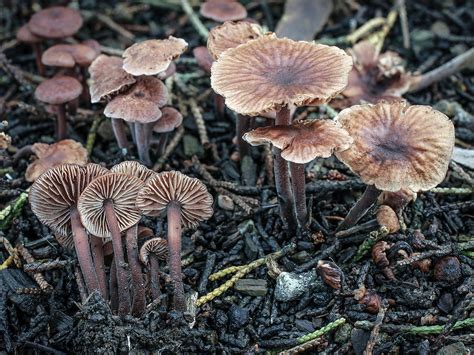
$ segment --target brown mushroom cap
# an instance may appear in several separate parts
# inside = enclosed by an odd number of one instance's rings
[[[85,188],[78,201],[78,208],[83,225],[91,234],[101,237],[111,237],[106,218],[104,204],[105,200],[112,200],[120,231],[123,231],[135,225],[140,219],[140,212],[135,206],[135,200],[139,190],[143,187],[143,181],[135,177],[125,174],[111,173],[95,179]]]
[[[28,165],[25,175],[27,181],[32,182],[47,170],[55,166],[66,163],[82,165],[86,164],[88,159],[88,152],[80,143],[70,139],[66,139],[52,144],[36,143],[32,145],[32,151],[37,157],[37,159]]]
[[[24,24],[26,25],[21,26],[17,32],[16,37],[18,41],[31,44],[34,43],[38,43],[43,41],[43,39],[42,38],[35,35],[31,32],[28,26],[28,24]]]
[[[386,205],[382,205],[377,208],[376,219],[380,226],[384,226],[388,228],[389,233],[397,233],[400,229],[400,223],[398,217],[396,213],[390,206]]]
[[[98,103],[101,99],[118,92],[122,89],[128,87],[136,82],[136,79],[130,74],[122,69],[123,62],[122,58],[104,55],[99,55],[91,64],[88,69],[91,77],[90,91],[92,103]]]
[[[210,31],[207,43],[207,47],[214,60],[218,59],[221,53],[230,48],[234,48],[253,39],[263,36],[263,30],[259,25],[246,22],[230,22],[230,21],[215,27]]]
[[[178,202],[181,206],[182,223],[185,227],[196,228],[198,223],[211,217],[213,213],[212,205],[214,200],[207,190],[205,185],[198,179],[189,177],[176,171],[158,173],[148,180],[144,187],[139,193],[136,202],[137,207],[141,210],[143,214],[151,216],[158,216],[165,211],[167,206],[171,201]]]
[[[158,74],[157,73],[157,78],[163,81],[170,77],[176,73],[176,64],[173,62],[171,62],[167,69],[164,71]]]
[[[71,237],[71,229],[70,218],[71,208],[75,206],[85,184],[91,179],[104,174],[108,174],[108,169],[100,168],[95,164],[88,164],[84,167],[74,164],[63,164],[47,170],[38,178],[34,182],[29,193],[29,199],[32,211],[42,223],[49,227],[56,233],[65,237]]]
[[[83,41],[82,44],[87,46],[93,49],[96,53],[96,57],[100,55],[102,50],[101,46],[99,42],[93,39],[90,39]]]
[[[213,59],[209,52],[209,51],[206,46],[200,46],[193,49],[193,55],[198,63],[199,67],[207,73],[211,74],[211,68],[213,61]]]
[[[66,76],[56,76],[52,78],[47,80],[46,80],[39,84],[35,91],[35,96],[39,101],[50,104],[55,105],[63,104],[71,101],[79,97],[81,93],[83,88],[80,82],[76,79],[72,77]]]
[[[74,35],[81,27],[83,23],[82,17],[78,11],[67,7],[55,6],[39,11],[32,16],[28,24],[30,31],[34,34],[46,38],[55,39],[68,37]]]
[[[218,59],[212,66],[211,85],[216,92],[225,97],[226,105],[231,109],[243,115],[256,116],[262,113],[279,109],[284,106],[294,105],[298,106],[307,105],[316,105],[324,103],[343,90],[347,83],[347,76],[352,66],[352,59],[341,49],[324,45],[278,38],[273,34],[269,34],[223,52]]]
[[[341,151],[349,148],[352,143],[352,139],[347,132],[332,120],[311,120],[309,121],[298,121],[294,122],[289,126],[277,126],[261,127],[244,134],[243,139],[252,145],[260,145],[266,143],[270,143],[281,150],[281,155],[284,159],[295,163],[304,164],[309,162],[318,157],[328,158],[336,151]]]
[[[43,64],[49,66],[70,68],[75,66],[76,64],[80,66],[89,66],[98,55],[94,49],[84,44],[57,44],[44,51],[41,58]]]
[[[175,109],[171,107],[164,107],[161,109],[162,113],[162,117],[155,123],[153,127],[153,131],[157,133],[164,133],[173,131],[174,129],[178,127],[182,124],[183,118],[180,112]]]
[[[343,162],[368,185],[373,185],[382,191],[398,191],[404,188],[415,192],[432,188],[439,184],[444,178],[447,171],[454,144],[454,127],[448,117],[428,106],[415,105],[410,107],[403,101],[389,103],[382,101],[375,105],[368,104],[355,106],[341,111],[337,117],[337,121],[346,129],[354,140],[353,145],[347,150],[335,154]]]
[[[151,253],[157,256],[158,260],[166,260],[168,257],[168,247],[167,242],[165,239],[157,237],[158,238],[153,238],[146,241],[142,246],[140,250],[139,256],[140,260],[144,265],[148,265],[149,259],[149,254]]]
[[[157,120],[163,115],[159,107],[166,104],[168,96],[167,88],[160,80],[154,77],[139,77],[135,85],[125,93],[117,96],[108,103],[104,111],[105,116],[113,118],[120,118],[130,122],[149,123]]]
[[[152,176],[156,173],[153,170],[149,169],[145,166],[136,161],[125,161],[118,164],[111,168],[111,172],[125,174],[133,176],[145,182]]]
[[[237,1],[221,0],[215,0],[209,1],[209,0],[202,3],[200,9],[200,15],[206,18],[211,19],[217,22],[234,21],[241,20],[247,17],[247,11],[245,7]]]
[[[127,72],[135,76],[144,75],[156,75],[166,70],[172,61],[180,56],[186,49],[188,44],[182,39],[171,36],[167,39],[161,40],[147,40],[133,45],[125,50],[123,54],[124,61],[123,65],[123,69]]]

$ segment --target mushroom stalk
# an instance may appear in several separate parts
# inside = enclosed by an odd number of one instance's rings
[[[92,255],[96,273],[98,278],[99,286],[103,297],[107,300],[108,298],[107,283],[105,269],[104,261],[103,240],[102,238],[93,235],[90,237],[91,245]]]
[[[286,226],[293,230],[296,228],[297,224],[295,213],[293,193],[290,182],[290,174],[288,162],[281,157],[281,150],[277,148],[273,147],[274,161],[274,171],[276,188],[279,200],[280,210],[283,221]],[[289,107],[284,107],[276,113],[275,125],[289,125],[291,122],[291,117]]]
[[[71,207],[71,224],[73,239],[77,256],[84,280],[89,293],[96,291],[100,292],[100,288],[98,279],[92,258],[88,242],[89,239],[80,219],[79,213],[76,207]]]
[[[57,129],[56,135],[57,133],[57,140],[62,140],[66,138],[67,136],[67,121],[66,117],[65,106],[64,104],[56,105],[57,109],[57,121],[56,125]]]
[[[149,152],[150,132],[148,125],[136,122],[134,125],[135,126],[136,146],[137,144],[138,155],[141,162],[149,167],[151,164],[151,160]]]
[[[161,295],[159,281],[160,276],[159,269],[159,261],[158,259],[154,254],[150,255],[150,287],[151,293],[153,300],[155,300],[159,299]]]
[[[161,133],[157,143],[158,147],[158,154],[159,156],[163,155],[166,148],[167,143],[169,138],[169,133],[165,132],[166,133]]]
[[[43,63],[42,62],[41,58],[42,54],[41,45],[38,43],[32,43],[32,47],[35,57],[36,65],[38,70],[38,74],[41,76],[44,76],[45,74],[45,68]]]
[[[182,278],[181,257],[181,208],[180,204],[172,200],[167,206],[168,234],[169,262],[170,276],[173,282],[174,290],[174,297],[173,301],[175,310],[182,311],[186,311],[186,305]]]
[[[224,117],[225,109],[225,102],[223,96],[220,95],[214,92],[214,101],[216,113],[218,118],[222,118]]]
[[[144,312],[146,304],[145,293],[144,281],[141,266],[139,262],[138,256],[137,233],[137,224],[126,231],[126,244],[128,261],[130,266],[132,281],[133,294],[132,303],[132,314],[136,316],[140,316]]]
[[[113,258],[110,268],[110,280],[109,287],[110,301],[110,305],[112,310],[117,310],[118,306],[118,287],[117,276],[115,260]]]
[[[68,108],[68,113],[73,116],[75,116],[76,115],[79,103],[79,101],[77,98],[71,101],[67,104]]]
[[[376,201],[381,192],[380,190],[373,185],[369,185],[364,192],[360,198],[356,203],[351,209],[345,218],[337,228],[336,232],[347,229],[353,226],[365,215],[368,210]]]
[[[119,148],[123,149],[127,149],[128,147],[128,141],[125,130],[124,123],[122,119],[112,118],[111,123],[112,121],[112,126],[115,137]]]
[[[237,114],[236,123],[236,131],[238,148],[240,155],[241,160],[244,156],[249,155],[249,146],[242,138],[242,137],[245,133],[249,131],[251,122],[251,118],[250,117],[245,115]]]
[[[408,93],[416,92],[425,88],[436,82],[440,81],[448,77],[457,72],[474,60],[474,48],[473,48],[457,56],[451,60],[437,68],[432,70],[429,72],[421,75],[409,88]]]
[[[118,295],[119,301],[118,311],[119,315],[125,315],[129,313],[130,309],[130,299],[127,274],[122,242],[121,238],[121,234],[115,213],[113,203],[110,199],[104,202],[104,208],[108,227],[112,236],[112,242],[114,253],[114,259],[116,268],[118,289],[120,290]]]
[[[300,227],[303,229],[307,222],[308,215],[306,203],[305,178],[305,165],[296,163],[290,162],[291,177],[291,181],[294,194],[296,216],[298,220]]]

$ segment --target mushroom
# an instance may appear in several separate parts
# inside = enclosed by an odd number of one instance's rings
[[[200,11],[201,16],[212,20],[218,22],[232,21],[241,20],[247,17],[247,11],[245,7],[237,1],[233,0],[207,0],[201,4]]]
[[[163,115],[159,108],[166,104],[168,97],[168,92],[166,87],[158,78],[144,76],[137,79],[137,83],[125,93],[118,95],[107,104],[104,111],[104,115],[108,117],[124,120],[128,122],[133,123],[139,158],[145,165],[151,165],[151,161],[149,151],[150,140],[154,123]]]
[[[186,307],[185,303],[184,290],[181,271],[181,227],[196,228],[199,222],[207,219],[211,217],[213,213],[212,205],[213,199],[202,182],[195,178],[191,178],[177,171],[158,173],[149,179],[138,195],[136,204],[143,214],[150,216],[159,216],[166,211],[168,223],[168,233],[169,263],[170,275],[174,285],[174,306],[176,310],[184,311]]]
[[[40,101],[54,106],[57,113],[56,130],[57,139],[61,140],[67,137],[67,123],[65,109],[65,105],[77,99],[80,95],[83,89],[81,83],[75,78],[67,76],[57,76],[50,79],[46,80],[39,84],[35,91],[35,97]]]
[[[123,69],[127,72],[135,76],[146,75],[156,75],[166,71],[172,61],[178,58],[186,49],[188,44],[182,39],[171,36],[167,39],[159,40],[147,40],[133,45],[126,49],[123,54],[124,61],[123,65]]]
[[[149,275],[151,293],[153,300],[160,298],[159,273],[159,261],[167,260],[168,256],[168,249],[167,242],[165,239],[157,237],[147,240],[143,245],[140,250],[140,260],[144,265],[149,267],[150,271],[150,277]]]
[[[112,238],[114,254],[114,261],[117,274],[118,289],[122,291],[119,294],[119,306],[118,311],[120,315],[124,315],[128,313],[130,309],[130,297],[128,285],[128,271],[126,267],[122,242],[121,233],[136,225],[139,221],[141,216],[139,211],[135,206],[135,201],[138,191],[143,187],[143,181],[133,176],[127,174],[111,173],[95,179],[85,188],[80,197],[78,203],[78,208],[81,220],[85,228],[93,235],[103,238]]]
[[[336,152],[336,156],[367,184],[366,190],[339,226],[338,230],[350,228],[360,219],[377,199],[381,191],[395,192],[405,188],[415,192],[429,190],[442,182],[447,171],[454,144],[454,127],[448,117],[428,106],[418,105],[409,106],[405,101],[391,102],[382,101],[375,105],[367,104],[354,106],[340,112],[336,119],[355,141],[349,150]]]
[[[52,144],[36,143],[31,146],[31,152],[36,155],[37,159],[27,166],[25,174],[26,181],[33,182],[43,173],[50,168],[66,163],[82,165],[86,164],[88,160],[88,152],[80,143],[70,139],[65,139]]]
[[[376,217],[377,221],[380,226],[385,226],[387,229],[389,234],[398,232],[400,229],[400,223],[398,217],[396,213],[390,206],[386,205],[381,205],[377,208]]]
[[[153,131],[160,134],[160,138],[158,142],[158,146],[159,154],[162,155],[166,146],[169,133],[173,131],[182,124],[183,118],[180,112],[175,109],[171,107],[164,107],[161,109],[162,113],[162,117],[155,123],[153,127]]]
[[[118,173],[127,174],[135,177],[140,179],[145,183],[149,178],[156,174],[154,171],[139,163],[135,161],[124,161],[112,167],[110,171],[114,173]]]
[[[99,280],[94,264],[88,242],[88,236],[81,222],[77,206],[77,202],[82,191],[90,180],[94,178],[108,173],[108,170],[95,164],[89,164],[84,167],[73,164],[64,164],[51,168],[44,173],[33,183],[29,195],[29,199],[31,206],[33,212],[41,222],[53,230],[55,234],[59,235],[66,239],[72,236],[77,256],[86,286],[89,292],[100,291],[105,298],[106,293]]]
[[[39,11],[32,16],[28,23],[28,27],[32,33],[38,36],[49,39],[60,39],[72,36],[82,27],[83,21],[79,11],[67,7],[55,6]]]
[[[305,225],[307,221],[307,215],[305,185],[304,165],[318,157],[328,158],[336,151],[341,151],[349,148],[352,143],[352,139],[346,130],[342,129],[338,124],[331,120],[309,120],[305,121],[296,121],[288,126],[279,125],[270,127],[260,127],[243,135],[243,140],[252,145],[260,145],[266,143],[270,143],[281,151],[281,157],[286,160],[293,163],[291,166],[291,178],[295,202],[296,214],[298,221],[301,226]]]
[[[32,48],[35,56],[36,65],[40,76],[44,76],[44,67],[41,58],[42,49],[41,48],[41,43],[43,40],[43,38],[37,36],[32,33],[29,29],[28,24],[24,24],[26,25],[21,26],[16,35],[17,40],[21,42],[29,44]]]
[[[211,85],[216,92],[224,97],[227,106],[239,114],[250,116],[257,116],[270,111],[277,111],[275,125],[287,125],[291,124],[290,106],[318,105],[326,102],[343,90],[347,82],[347,77],[352,65],[352,59],[341,49],[324,45],[278,38],[273,34],[268,34],[234,48],[226,49],[212,66]],[[288,163],[281,157],[279,148],[274,148],[275,161],[274,165],[276,186],[280,201],[281,215],[286,226],[296,227],[293,197],[290,183]]]

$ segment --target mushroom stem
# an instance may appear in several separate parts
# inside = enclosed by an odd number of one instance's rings
[[[304,228],[307,222],[308,215],[306,203],[305,178],[305,165],[296,163],[290,162],[291,177],[291,181],[295,200],[295,206],[296,216],[298,220],[300,227]]]
[[[135,126],[136,146],[137,144],[138,155],[141,162],[147,166],[151,166],[150,150],[149,152],[150,133],[146,123],[144,124],[136,122],[134,125]]]
[[[365,215],[368,210],[376,201],[381,192],[380,190],[373,185],[369,185],[356,203],[351,209],[345,218],[337,228],[336,232],[347,229],[353,226]]]
[[[145,292],[144,281],[141,266],[139,262],[138,255],[137,234],[137,230],[138,226],[136,225],[126,230],[126,244],[128,261],[130,266],[132,281],[133,294],[132,303],[132,314],[136,316],[140,316],[144,312],[146,305]]]
[[[89,90],[89,86],[87,82],[87,67],[80,67],[81,81],[81,82],[83,86],[83,90],[81,94],[81,99],[82,99],[84,103],[90,104],[91,99]]]
[[[295,217],[294,199],[290,181],[290,175],[288,162],[281,157],[281,150],[273,146],[274,162],[274,167],[275,183],[279,201],[281,215],[285,226],[291,230],[295,230],[297,226],[296,215]],[[275,125],[289,125],[291,122],[290,110],[286,107],[284,107],[276,113]]]
[[[182,311],[186,311],[186,305],[182,278],[181,259],[181,207],[179,203],[172,200],[167,206],[168,234],[169,264],[170,276],[173,282],[174,288],[174,297],[173,301],[175,310]]]
[[[157,143],[158,147],[158,155],[161,156],[163,155],[168,141],[169,135],[169,133],[165,132],[166,133],[161,133]]]
[[[66,138],[67,136],[67,122],[66,117],[65,106],[64,104],[56,105],[57,109],[57,120],[56,124],[57,130],[56,135],[57,133],[57,141],[62,140]]]
[[[102,238],[93,235],[89,238],[91,239],[91,246],[92,256],[95,268],[96,273],[98,278],[99,286],[104,299],[108,300],[107,283],[104,263],[104,259],[103,242]]]
[[[112,310],[117,310],[118,306],[118,289],[117,276],[115,260],[113,258],[110,268],[110,280],[109,287],[110,301],[110,305]]]
[[[67,107],[68,105],[68,113],[73,116],[75,116],[76,115],[79,103],[79,101],[77,97],[76,99],[72,100],[73,101],[68,102]]]
[[[112,200],[106,200],[104,203],[104,208],[108,227],[112,236],[112,242],[114,253],[114,260],[116,268],[118,289],[121,291],[118,294],[119,302],[118,311],[119,315],[125,315],[129,313],[130,309],[130,299],[126,266],[124,258],[123,248],[120,231]]]
[[[223,96],[220,95],[215,92],[214,93],[214,100],[215,110],[218,118],[223,118],[225,113],[225,102]]]
[[[81,222],[79,213],[76,207],[71,207],[71,224],[73,239],[77,256],[84,280],[89,293],[96,291],[100,292],[100,288],[98,278],[94,266],[88,242],[88,236]]]
[[[131,122],[128,122],[128,126],[130,130],[132,138],[133,143],[136,144],[135,126],[135,124]]]
[[[35,57],[36,64],[38,72],[38,73],[40,76],[44,76],[45,74],[45,68],[42,62],[41,58],[42,54],[41,45],[40,43],[32,43],[32,47]]]
[[[463,68],[470,63],[474,61],[474,48],[471,49],[457,56],[451,60],[437,68],[432,70],[429,72],[422,75],[417,79],[415,79],[414,83],[410,87],[408,91],[410,93],[419,91],[429,86],[434,83],[444,79],[450,76]]]
[[[115,137],[119,148],[123,149],[127,149],[129,144],[126,134],[125,130],[124,121],[121,119],[116,118],[112,118],[111,123],[112,121],[112,126]]]
[[[160,273],[159,272],[159,263],[158,256],[157,258],[154,254],[150,255],[150,287],[151,293],[153,300],[156,300],[160,298],[161,294],[159,282]]]
[[[245,133],[249,131],[251,122],[252,120],[249,116],[238,114],[237,113],[236,126],[236,131],[238,146],[238,148],[240,155],[241,160],[244,156],[249,155],[249,147],[248,143],[243,140],[242,137]]]

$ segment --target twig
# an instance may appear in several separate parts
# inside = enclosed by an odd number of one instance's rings
[[[188,0],[181,0],[181,5],[182,9],[187,15],[191,23],[196,30],[202,38],[203,38],[206,42],[209,34],[209,32],[197,15],[194,11],[192,7],[189,3]]]
[[[12,257],[15,263],[16,267],[20,268],[23,266],[22,265],[17,249],[12,246],[8,239],[4,237],[0,237],[0,241],[3,245],[8,254]]]
[[[191,111],[196,123],[200,140],[202,145],[205,147],[209,145],[209,139],[207,134],[205,122],[200,111],[198,106],[196,100],[192,98],[189,98],[189,104]]]
[[[19,197],[6,207],[0,211],[0,230],[4,230],[10,225],[14,218],[15,218],[20,214],[22,209],[28,198],[28,193],[29,189],[22,193],[21,193]]]
[[[106,54],[117,56],[122,56],[122,55],[124,51],[121,49],[114,48],[105,46],[101,46],[101,52],[102,52]]]
[[[233,274],[243,269],[247,265],[243,265],[239,266],[232,266],[228,267],[210,275],[209,278],[210,281],[216,281],[227,276],[231,274]]]
[[[367,35],[375,28],[385,25],[386,21],[386,19],[382,17],[375,17],[377,18],[373,18],[368,21],[363,25],[345,37],[346,41],[351,44],[355,44],[359,39],[364,37]]]
[[[32,275],[32,276],[42,290],[48,292],[52,290],[54,288],[46,281],[41,273],[37,272]],[[35,259],[33,257],[29,252],[22,244],[17,244],[16,248],[25,261],[30,264],[35,263]]]
[[[330,323],[316,331],[305,335],[296,339],[300,344],[302,344],[320,337],[325,334],[337,328],[342,325],[346,322],[346,318],[340,318]]]
[[[353,259],[354,263],[360,260],[371,250],[375,243],[387,235],[389,231],[387,227],[383,226],[376,231],[371,232],[369,238],[366,239],[359,247],[356,254]]]
[[[381,330],[387,332],[393,333],[398,332],[403,332],[418,335],[434,335],[442,333],[444,329],[444,325],[420,326],[409,326],[394,324],[381,324]],[[465,328],[470,328],[474,327],[474,318],[468,318],[464,320],[455,323],[452,329],[457,330]],[[369,330],[374,326],[374,323],[369,321],[356,321],[353,327]]]
[[[241,208],[249,215],[252,213],[253,209],[243,198],[228,191],[223,188],[218,187],[214,189],[219,193],[223,195],[229,196],[235,204]],[[259,201],[255,200],[253,201],[259,203],[257,202]]]
[[[88,153],[89,157],[92,153],[93,149],[95,143],[97,132],[99,126],[102,122],[103,121],[103,117],[102,116],[98,116],[94,119],[88,134],[86,144],[86,149]]]
[[[403,42],[404,48],[409,49],[410,47],[410,38],[408,22],[406,8],[405,0],[397,0],[398,7],[403,40]]]
[[[467,188],[451,187],[447,188],[437,187],[438,188],[433,188],[428,191],[430,192],[440,194],[452,194],[456,195],[465,194],[472,194],[474,191],[472,187]]]
[[[128,39],[133,41],[135,37],[134,34],[124,28],[109,17],[106,15],[98,12],[96,13],[95,14],[96,18],[112,30],[118,33],[124,37]]]
[[[386,311],[388,307],[387,303],[384,301],[381,306],[377,315],[377,317],[374,323],[374,326],[371,332],[370,337],[367,343],[366,350],[362,353],[365,355],[372,355],[373,353],[373,349],[377,341],[381,326],[385,317]]]
[[[55,269],[59,269],[64,268],[67,264],[68,266],[69,262],[65,260],[51,260],[53,261],[41,262],[35,262],[26,264],[22,267],[25,272],[32,273],[38,273],[47,271]]]

